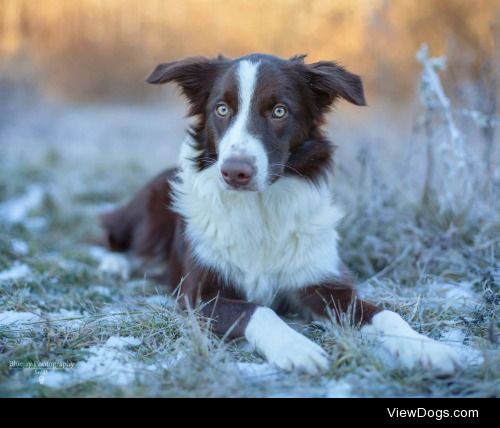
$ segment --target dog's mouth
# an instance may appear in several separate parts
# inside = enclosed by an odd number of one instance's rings
[[[221,187],[224,191],[233,192],[259,192],[264,191],[267,187],[267,185],[263,186],[259,186],[255,183],[241,184],[230,184],[225,181],[222,175],[219,174],[219,182]]]

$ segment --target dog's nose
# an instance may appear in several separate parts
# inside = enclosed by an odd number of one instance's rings
[[[249,161],[242,159],[228,159],[222,164],[221,169],[221,173],[225,182],[231,186],[236,187],[244,186],[248,185],[251,181],[255,173],[255,168],[253,164]]]

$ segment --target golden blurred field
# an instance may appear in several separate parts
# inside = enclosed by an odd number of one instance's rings
[[[419,68],[415,60],[415,53],[422,42],[429,43],[433,55],[447,53],[452,78],[457,81],[478,79],[485,68],[492,68],[498,44],[500,4],[497,0],[254,0],[142,0],[0,0],[0,41],[1,75],[33,82],[47,94],[75,101],[92,101],[96,99],[115,99],[140,100],[152,94],[140,81],[157,62],[194,54],[239,56],[246,53],[258,51],[288,56],[298,53],[309,53],[310,60],[337,59],[364,76],[368,91],[393,99],[408,96],[414,87]]]

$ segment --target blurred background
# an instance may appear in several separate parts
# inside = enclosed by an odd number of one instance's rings
[[[447,69],[443,85],[456,107],[465,106],[495,116],[498,96],[499,2],[494,0],[358,0],[234,0],[146,0],[139,2],[132,0],[39,0],[0,0],[0,96],[3,105],[0,115],[0,126],[16,133],[16,146],[22,136],[29,140],[30,129],[35,129],[37,145],[56,128],[64,134],[95,132],[109,134],[101,137],[114,142],[116,132],[133,135],[144,141],[166,141],[166,131],[172,139],[181,137],[186,124],[182,120],[184,104],[177,98],[175,88],[160,89],[146,85],[143,79],[157,63],[190,55],[215,55],[219,53],[235,57],[251,52],[266,52],[286,57],[307,52],[310,61],[333,58],[364,77],[369,109],[359,109],[343,106],[335,127],[339,140],[350,140],[350,144],[369,139],[376,145],[382,131],[386,142],[408,137],[415,115],[420,68],[414,56],[422,43],[428,43],[432,55],[447,55]],[[13,116],[22,111],[22,124],[14,123]],[[151,106],[163,101],[163,115]],[[351,131],[363,123],[364,133]],[[56,112],[55,105],[67,105],[65,110]],[[115,104],[114,112],[102,106]],[[34,109],[44,103],[42,110]]]
[[[448,54],[449,83],[457,97],[470,97],[471,86],[488,84],[482,81],[491,72],[498,34],[499,3],[493,0],[359,0],[354,2],[349,0],[191,0],[183,1],[161,0],[74,0],[70,1],[52,0],[0,0],[0,53],[2,72],[6,79],[22,80],[45,95],[78,102],[88,102],[112,100],[142,101],[154,96],[154,91],[140,83],[155,63],[194,54],[213,55],[220,53],[235,57],[251,52],[266,52],[286,57],[299,53],[308,53],[311,61],[322,59],[337,59],[364,76],[372,102],[379,97],[399,103],[413,94],[418,70],[415,60],[415,53],[422,42],[428,43],[433,54]],[[456,84],[467,82],[466,88]]]

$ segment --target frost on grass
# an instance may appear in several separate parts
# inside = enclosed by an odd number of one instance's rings
[[[127,348],[131,346],[137,346],[142,342],[138,339],[133,337],[122,337],[112,336],[101,346],[94,346],[88,349],[88,352],[91,356],[87,359],[78,363],[71,369],[64,372],[56,371],[52,371],[46,374],[43,383],[49,387],[58,388],[73,383],[78,383],[92,380],[109,382],[115,385],[125,385],[131,383],[139,374],[143,368],[130,357],[131,353]]]
[[[40,320],[39,316],[35,314],[27,312],[6,311],[0,313],[0,326],[9,326],[17,329],[22,328],[27,329],[32,327],[32,323],[36,322]]]
[[[82,313],[79,311],[63,309],[46,315],[51,324],[58,327],[62,329],[71,329],[78,330],[89,316],[87,312]]]
[[[339,381],[330,381],[327,385],[327,391],[326,398],[349,398],[353,397],[352,385],[348,382],[344,380]]]
[[[432,299],[435,305],[441,306],[445,309],[452,309],[454,308],[461,311],[468,312],[481,305],[480,299],[475,294],[472,290],[472,284],[466,281],[464,282],[455,283],[447,282],[439,282],[431,284],[427,286],[427,293],[432,296],[429,300],[429,304],[432,305]]]
[[[0,272],[0,281],[15,280],[22,279],[28,277],[31,273],[31,268],[27,264],[21,263],[14,263],[11,267]]]
[[[466,335],[463,330],[456,328],[445,329],[441,335],[440,340],[441,341],[455,348],[461,360],[465,367],[476,366],[483,364],[484,360],[483,352],[479,349],[464,343],[466,340]]]
[[[30,185],[26,190],[24,194],[0,204],[0,217],[4,222],[13,223],[19,223],[25,221],[31,211],[38,207],[42,202],[44,195],[44,190],[42,186],[38,185]]]
[[[29,246],[25,241],[16,239],[11,239],[10,244],[11,248],[14,253],[20,256],[24,256],[28,254],[29,252]]]
[[[428,396],[475,397],[500,395],[499,307],[500,303],[500,214],[500,170],[497,162],[486,168],[481,159],[482,144],[476,122],[500,123],[465,106],[454,107],[440,80],[445,72],[445,61],[433,59],[424,49],[418,57],[422,64],[421,115],[415,119],[415,141],[406,147],[409,158],[388,162],[391,146],[401,146],[405,129],[394,142],[382,132],[383,147],[377,152],[370,150],[371,140],[363,147],[337,140],[339,155],[354,149],[352,165],[338,164],[336,196],[347,214],[341,225],[341,252],[346,263],[358,278],[362,296],[401,314],[417,331],[455,347],[466,367],[446,379],[421,370],[406,371],[379,360],[370,344],[348,325],[342,328],[330,322],[295,326],[324,347],[330,357],[330,370],[320,378],[279,372],[242,343],[223,343],[211,334],[207,321],[192,313],[181,313],[164,287],[149,280],[153,272],[130,269],[130,278],[121,274],[120,263],[111,263],[118,275],[101,274],[98,267],[108,253],[95,243],[100,234],[96,214],[123,201],[176,156],[184,125],[180,126],[178,138],[165,138],[178,119],[166,125],[164,109],[144,107],[45,107],[15,116],[0,137],[2,152],[0,159],[0,396],[232,396],[307,397]],[[60,120],[51,124],[50,146],[43,144],[37,131],[50,112]],[[378,124],[347,130],[351,142],[370,139],[362,132]],[[102,156],[102,141],[106,141],[107,156]],[[24,146],[18,142],[20,128]]]

